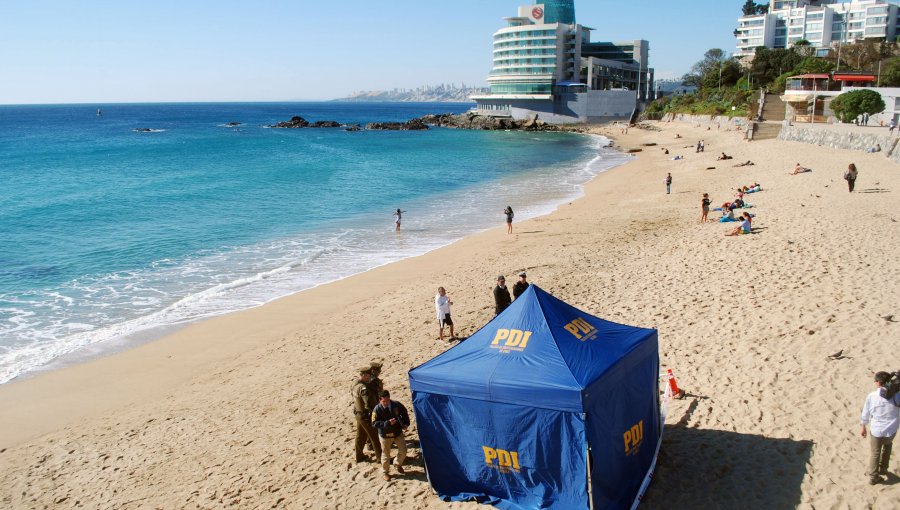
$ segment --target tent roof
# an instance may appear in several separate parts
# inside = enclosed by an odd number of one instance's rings
[[[830,76],[827,74],[804,74],[789,77],[786,79],[828,79]]]
[[[576,412],[583,412],[583,391],[630,357],[642,358],[646,355],[657,355],[657,331],[609,322],[581,311],[554,297],[532,284],[510,307],[466,340],[409,372],[411,391],[463,397],[481,400]]]

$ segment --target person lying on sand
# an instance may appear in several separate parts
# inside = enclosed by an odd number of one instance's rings
[[[734,167],[740,167],[749,166],[753,166],[754,164],[752,161],[748,160],[748,161],[741,163],[739,163],[732,166]]]
[[[737,221],[734,216],[732,204],[730,202],[722,205],[720,209],[722,211],[722,215],[719,220],[719,222],[732,222]]]
[[[800,163],[796,163],[794,169],[790,174],[790,175],[794,175],[802,173],[811,172],[812,170],[808,168],[801,166]]]
[[[761,187],[762,186],[755,182],[752,185],[739,188],[743,193],[753,193],[761,191]]]
[[[726,155],[723,151],[717,158],[717,160],[729,160],[734,158],[731,156]]]
[[[728,236],[735,236],[745,234],[749,234],[751,230],[751,226],[752,222],[751,216],[748,212],[744,212],[741,220],[741,224],[725,235]]]

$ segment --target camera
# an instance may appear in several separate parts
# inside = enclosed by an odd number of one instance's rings
[[[888,400],[893,399],[900,391],[900,370],[889,374],[890,378],[887,382],[883,384],[879,395]]]

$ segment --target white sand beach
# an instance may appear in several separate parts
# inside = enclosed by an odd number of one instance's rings
[[[872,487],[864,474],[869,444],[859,436],[859,413],[875,371],[900,369],[900,213],[897,209],[900,169],[881,154],[867,154],[774,140],[745,142],[740,132],[675,123],[651,123],[658,130],[599,128],[624,149],[642,148],[633,162],[604,173],[586,186],[586,195],[547,216],[516,223],[508,236],[500,214],[496,228],[419,257],[405,260],[245,311],[194,324],[163,339],[90,362],[0,386],[0,507],[23,508],[479,508],[473,503],[443,503],[432,493],[424,474],[419,449],[411,448],[407,475],[383,482],[377,463],[354,464],[349,390],[357,365],[384,358],[383,377],[394,398],[411,408],[406,372],[452,345],[439,342],[432,301],[439,285],[451,296],[458,335],[467,336],[494,317],[491,290],[495,276],[524,270],[541,288],[592,314],[621,323],[659,329],[661,363],[674,371],[687,398],[671,403],[657,470],[641,509],[744,508],[899,508],[900,477]],[[745,196],[755,215],[752,235],[724,237],[735,224],[699,223],[701,194],[710,193],[714,207],[733,197],[735,187],[760,182],[764,191]],[[851,161],[860,169],[855,193],[849,193],[841,175]],[[797,161],[813,172],[788,176]],[[673,175],[672,194],[665,194],[665,173]],[[895,451],[890,470],[900,471],[900,455]],[[705,153],[693,152],[699,139],[705,140]],[[716,162],[721,151],[735,159]],[[751,159],[753,166],[732,166]]]

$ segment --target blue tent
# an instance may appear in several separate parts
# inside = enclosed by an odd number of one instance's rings
[[[429,480],[440,497],[447,501],[476,500],[505,509],[547,508],[562,509],[616,509],[633,507],[645,489],[656,458],[662,433],[659,404],[658,379],[659,364],[657,331],[618,324],[590,316],[532,285],[510,307],[467,340],[409,372],[415,415]]]

